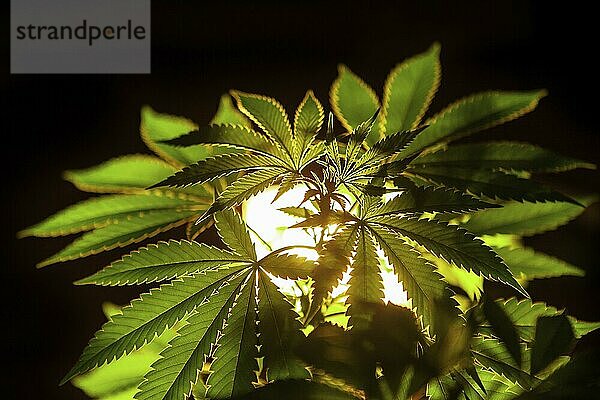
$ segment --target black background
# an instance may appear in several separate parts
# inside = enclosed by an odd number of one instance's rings
[[[162,112],[186,116],[204,125],[214,113],[220,95],[232,88],[261,93],[276,97],[292,111],[310,87],[326,105],[329,87],[337,74],[336,65],[342,61],[380,92],[387,73],[400,60],[426,49],[434,41],[442,42],[442,85],[431,109],[435,111],[458,97],[486,89],[531,89],[545,87],[551,92],[535,112],[519,120],[483,133],[478,137],[510,138],[534,143],[599,164],[598,91],[596,15],[581,2],[481,2],[348,2],[271,2],[256,4],[245,2],[152,2],[152,75],[8,75],[2,80],[4,108],[9,122],[2,123],[2,218],[0,251],[3,274],[3,362],[8,371],[8,398],[13,390],[16,398],[77,399],[85,397],[70,384],[58,389],[57,382],[68,371],[93,333],[104,320],[100,306],[106,299],[123,305],[138,292],[131,288],[74,287],[70,282],[89,274],[121,254],[123,250],[35,270],[35,263],[64,247],[71,239],[16,239],[16,232],[71,204],[89,197],[60,179],[62,170],[89,167],[120,154],[147,152],[138,136],[139,110],[145,103]],[[584,278],[564,278],[533,282],[529,289],[534,300],[546,300],[582,319],[599,320],[600,278],[597,265],[600,210],[596,204],[570,225],[527,241],[537,248],[581,266],[589,274]],[[584,170],[567,173],[550,181],[570,193],[597,192],[600,178],[597,172]],[[594,333],[578,344],[578,351],[600,344],[600,333]],[[5,31],[4,49],[8,57],[8,27]]]

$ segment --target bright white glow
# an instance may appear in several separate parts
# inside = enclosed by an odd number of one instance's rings
[[[412,309],[412,299],[408,299],[408,295],[403,286],[403,282],[398,280],[398,276],[395,274],[392,266],[382,250],[378,249],[377,251],[380,262],[382,279],[384,290],[384,296],[383,301],[387,303],[387,302]]]
[[[256,247],[258,258],[264,257],[272,251],[283,247],[300,245],[305,246],[315,246],[317,241],[306,230],[298,228],[288,228],[304,219],[292,216],[279,210],[279,208],[299,206],[303,199],[307,189],[297,186],[284,194],[273,203],[278,188],[272,187],[246,201],[243,206],[243,213],[245,222],[251,230],[251,235]],[[314,260],[318,258],[316,251],[300,248],[289,252]],[[303,207],[311,209],[311,205],[307,203]],[[271,248],[266,245],[263,241],[267,243]]]
[[[243,206],[244,219],[251,231],[251,237],[256,247],[258,258],[264,257],[272,251],[285,247],[301,245],[314,247],[319,239],[320,229],[310,230],[289,227],[303,220],[302,218],[293,216],[278,210],[284,207],[296,207],[301,205],[307,189],[299,185],[284,194],[273,203],[277,191],[277,187],[272,187],[246,201]],[[398,277],[393,273],[393,268],[379,248],[378,254],[382,271],[381,275],[384,287],[384,294],[383,301],[411,308],[412,303],[403,287],[403,283],[398,281]],[[333,289],[332,296],[336,297],[343,294],[347,290],[351,267],[344,274],[341,284]],[[316,251],[303,248],[297,248],[288,252],[314,260],[319,259]],[[303,207],[316,211],[309,202],[302,204]],[[276,284],[286,286],[283,279]]]

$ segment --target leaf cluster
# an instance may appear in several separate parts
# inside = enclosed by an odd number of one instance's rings
[[[146,107],[142,112],[142,138],[158,156],[138,155],[120,157],[84,171],[70,171],[64,176],[82,190],[105,194],[70,207],[23,231],[21,235],[54,236],[86,232],[69,246],[39,265],[69,260],[141,241],[159,232],[186,224],[187,239],[148,244],[76,283],[115,286],[157,283],[155,287],[114,314],[93,338],[63,382],[71,380],[92,395],[97,382],[127,370],[127,360],[149,354],[126,386],[103,391],[99,398],[118,394],[139,399],[232,398],[266,398],[365,399],[465,399],[592,398],[600,383],[590,373],[592,356],[569,357],[577,339],[600,327],[599,323],[578,321],[561,310],[531,300],[526,290],[529,280],[569,275],[584,276],[583,270],[523,245],[521,238],[557,228],[575,218],[595,199],[570,196],[537,182],[538,175],[595,166],[530,144],[504,141],[464,143],[456,140],[517,118],[533,110],[546,93],[542,90],[516,92],[490,91],[465,97],[428,117],[428,108],[440,84],[439,44],[396,66],[386,78],[382,97],[345,65],[331,87],[329,116],[311,90],[306,93],[292,118],[274,98],[237,91],[223,97],[216,115],[208,126],[199,126],[185,119],[159,114]],[[258,234],[245,222],[243,204],[263,191],[274,189],[274,202],[293,190],[302,190],[302,199],[279,210],[298,220],[286,229],[302,230],[314,238],[314,246],[290,244],[262,254],[257,250]],[[223,245],[216,247],[193,240],[214,223]],[[484,292],[483,280],[503,285],[512,297],[494,299]],[[382,300],[393,290],[406,292],[406,301],[388,305]],[[306,259],[294,251],[304,246],[317,253],[316,260]],[[386,288],[385,273],[402,284]]]

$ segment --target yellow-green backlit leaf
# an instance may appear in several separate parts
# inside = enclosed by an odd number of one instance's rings
[[[338,119],[349,133],[360,124],[372,117],[379,107],[379,101],[377,96],[371,87],[355,74],[345,65],[338,65],[338,76],[332,85],[330,91],[330,103],[333,111]],[[372,141],[370,139],[370,145],[380,139],[378,126],[373,129]]]
[[[46,266],[54,263],[71,260],[134,243],[138,242],[162,232],[183,224],[190,218],[198,214],[198,211],[162,210],[164,211],[152,211],[134,216],[94,230],[86,233],[55,255],[39,263],[38,267]]]
[[[136,154],[123,156],[109,160],[96,166],[85,169],[66,171],[64,174],[65,179],[71,182],[78,188],[85,191],[105,193],[108,192],[130,192],[141,191],[150,186],[164,179],[174,173],[176,169],[160,159],[156,157],[147,155]]]
[[[210,124],[225,124],[240,125],[249,128],[251,127],[251,122],[241,113],[237,109],[234,105],[232,99],[228,94],[223,94],[220,99],[219,105],[216,113],[213,118],[210,122]]]
[[[440,46],[436,43],[425,52],[411,58],[396,66],[389,74],[385,84],[382,105],[382,115],[383,133],[388,134],[416,128],[420,122],[439,86],[441,68],[439,61]]]
[[[144,194],[112,195],[92,198],[76,204],[58,212],[39,223],[20,232],[20,236],[38,236],[42,237],[51,236],[61,236],[99,228],[118,221],[150,211],[186,209],[198,207],[198,203],[194,200],[186,199],[186,195],[175,196],[157,191],[148,191]]]
[[[542,90],[534,90],[536,91],[510,92],[492,91],[471,95],[452,104],[442,111],[425,122],[428,128],[419,135],[402,154],[409,155],[422,150],[427,147],[438,143],[451,141],[470,134],[514,119],[533,110],[537,105],[540,99],[546,95],[546,91]]]
[[[176,138],[197,129],[197,125],[186,118],[159,113],[146,105],[141,111],[141,122],[140,127],[141,137],[149,148],[168,162],[178,168],[200,160],[211,154],[205,146],[196,146],[184,148],[178,148],[161,142]]]
[[[477,235],[502,234],[512,234],[528,236],[553,230],[575,218],[585,211],[584,207],[575,204],[564,202],[548,202],[544,203],[520,202],[505,203],[502,208],[484,210],[473,214],[467,222],[461,226]],[[591,204],[592,200],[581,200],[586,204]]]

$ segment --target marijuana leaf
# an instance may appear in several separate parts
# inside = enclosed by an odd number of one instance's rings
[[[383,90],[382,113],[382,121],[386,121],[382,128],[383,133],[409,130],[417,127],[428,108],[439,86],[441,70],[439,59],[440,46],[436,43],[424,53],[413,57],[396,66],[387,77]]]
[[[199,185],[182,189],[176,188],[145,190],[175,173],[180,166],[214,155],[214,150],[205,146],[194,146],[184,150],[158,141],[177,137],[195,129],[196,125],[187,119],[158,113],[148,107],[142,109],[141,134],[146,144],[162,158],[146,155],[125,155],[87,169],[65,172],[65,178],[81,190],[110,195],[92,198],[70,207],[21,232],[19,236],[59,236],[82,232],[87,232],[57,254],[39,263],[42,266],[78,258],[139,242],[160,233],[188,223],[189,239],[193,238],[206,228],[207,224],[190,229],[198,215],[206,211],[212,201],[215,188],[209,185]],[[223,96],[216,119],[223,121],[227,118],[240,123],[241,114],[231,108],[231,99]]]
[[[330,92],[331,109],[325,134],[320,136],[326,113],[313,92],[308,90],[291,118],[280,103],[271,97],[238,91],[222,96],[215,116],[207,126],[142,108],[141,137],[155,155],[125,155],[84,170],[66,172],[64,177],[81,190],[102,195],[75,204],[18,234],[47,237],[81,233],[69,246],[39,264],[44,266],[139,242],[158,233],[186,224],[187,240],[170,240],[144,246],[76,283],[112,286],[158,284],[111,317],[92,339],[62,383],[75,378],[78,384],[108,368],[118,369],[146,351],[150,354],[126,380],[126,394],[145,400],[183,400],[189,398],[280,398],[282,394],[305,398],[354,398],[511,399],[543,394],[578,393],[573,373],[587,378],[588,359],[566,357],[575,340],[600,327],[600,323],[579,321],[555,308],[526,299],[495,300],[484,292],[483,279],[501,282],[528,297],[521,283],[534,279],[566,275],[583,276],[583,270],[522,245],[520,238],[557,228],[580,215],[593,198],[575,199],[531,180],[536,174],[596,166],[528,144],[503,141],[453,144],[455,140],[514,119],[535,109],[545,90],[515,92],[489,91],[465,97],[426,119],[426,114],[440,83],[440,45],[434,44],[428,50],[397,65],[386,78],[381,100],[365,81],[341,64]],[[267,189],[278,202],[293,194],[298,198],[275,207],[293,219],[286,228],[311,238],[311,246],[295,243],[273,246],[244,222],[254,210],[247,201]],[[222,245],[214,246],[192,240],[214,222]],[[314,261],[294,254],[294,250],[307,247],[319,254]],[[402,296],[386,306],[392,287]],[[334,113],[345,131],[335,133]],[[256,250],[253,239],[268,248]]]
[[[201,144],[215,144],[229,146],[248,151],[252,154],[237,153],[206,159],[188,167],[154,186],[184,186],[196,184],[238,172],[247,173],[225,189],[207,211],[196,222],[204,221],[215,212],[233,207],[262,191],[278,180],[292,183],[295,178],[301,175],[303,169],[322,154],[322,146],[312,146],[323,119],[322,106],[309,90],[296,112],[293,132],[287,114],[279,102],[269,97],[241,92],[233,90],[232,95],[236,100],[239,108],[246,115],[260,128],[261,133],[237,126],[221,125],[212,125],[208,131],[192,132],[183,137],[167,143],[186,146]],[[240,132],[245,133],[245,137],[239,137]]]
[[[208,394],[213,398],[227,398],[249,392],[255,377],[258,337],[267,339],[261,346],[267,380],[308,377],[308,372],[291,353],[291,349],[302,335],[291,306],[273,283],[268,272],[271,265],[277,265],[275,272],[288,273],[287,267],[278,263],[291,260],[289,274],[296,277],[299,271],[304,277],[310,272],[312,264],[304,259],[293,260],[292,256],[279,257],[270,254],[268,261],[258,260],[245,224],[234,211],[224,211],[216,216],[218,231],[223,239],[236,253],[193,242],[169,242],[149,247],[133,253],[90,277],[78,282],[108,285],[136,284],[171,279],[175,280],[143,295],[104,326],[90,343],[73,369],[68,373],[63,382],[143,346],[177,322],[185,318],[186,324],[153,365],[136,397],[142,399],[181,399],[189,394],[207,357],[213,358],[208,383]]]

